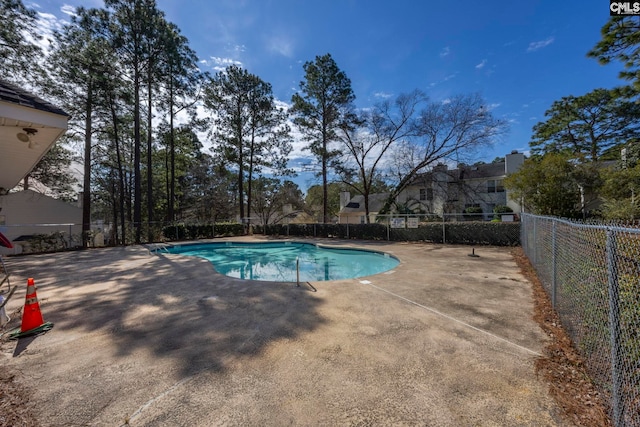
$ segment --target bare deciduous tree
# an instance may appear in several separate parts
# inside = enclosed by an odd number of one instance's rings
[[[494,117],[479,94],[458,95],[445,102],[430,102],[419,113],[413,122],[414,129],[411,136],[397,146],[401,154],[396,156],[402,162],[396,162],[399,181],[390,194],[380,213],[385,213],[389,211],[394,201],[413,179],[416,175],[429,166],[462,154],[475,151],[492,143],[494,139],[504,134],[508,128],[505,121]]]
[[[338,163],[334,165],[343,182],[358,193],[363,195],[366,221],[369,222],[369,197],[375,183],[381,179],[381,168],[384,163],[384,159],[394,144],[412,136],[416,129],[414,125],[415,117],[420,105],[427,100],[425,94],[417,90],[407,94],[401,94],[394,101],[386,100],[378,104],[371,110],[365,112],[357,123],[357,128],[348,124],[342,126],[341,139],[346,150],[345,154]]]

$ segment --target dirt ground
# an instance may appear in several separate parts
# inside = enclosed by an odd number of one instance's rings
[[[610,426],[603,401],[585,375],[582,363],[550,307],[549,301],[521,249],[479,248],[477,260],[467,256],[470,248],[412,244],[392,244],[382,248],[404,261],[393,274],[375,276],[356,286],[353,282],[314,283],[317,293],[298,289],[291,299],[291,289],[271,285],[264,291],[218,275],[202,260],[149,256],[144,250],[108,251],[117,262],[107,269],[84,254],[15,259],[18,280],[36,265],[39,270],[60,276],[43,284],[39,296],[56,327],[47,334],[21,345],[8,340],[0,343],[9,363],[0,364],[0,426],[73,425],[167,425],[176,420],[193,420],[193,414],[166,413],[158,402],[169,395],[189,411],[207,405],[219,409],[199,418],[198,425],[260,424],[325,425],[545,425]],[[177,310],[168,314],[156,311],[147,291],[159,277],[179,273],[187,277],[162,294],[163,301]],[[207,340],[182,327],[170,335],[160,328],[191,320],[198,329],[202,316],[217,326],[202,332]],[[192,283],[199,310],[196,318],[178,313],[192,307],[182,304],[184,283]],[[74,299],[61,282],[82,270],[93,274],[76,282],[81,296]],[[127,294],[126,307],[106,303],[129,291],[127,285],[137,283],[138,299]],[[77,373],[50,360],[56,356],[78,357]],[[213,277],[218,287],[215,295],[204,294],[203,277]],[[247,317],[247,308],[253,309],[240,328],[227,318],[230,310]],[[42,403],[50,397],[59,400],[58,408],[68,416],[53,418],[54,408]],[[74,393],[85,394],[87,409],[73,408]],[[110,353],[112,340],[117,342],[116,359],[90,352]],[[218,384],[215,394],[194,392],[213,383]],[[191,344],[200,344],[207,355],[184,349]],[[21,308],[14,301],[11,317],[17,322]],[[32,373],[23,358],[41,364]],[[146,345],[149,329],[161,336]],[[99,397],[83,387],[104,388]],[[155,389],[140,396],[133,390],[146,387]],[[43,385],[49,381],[69,381],[74,384]],[[93,328],[76,324],[82,315]],[[187,383],[194,388],[190,393],[178,393]],[[143,365],[150,350],[154,366]],[[74,351],[59,348],[84,343]],[[131,405],[121,397],[131,392]],[[150,317],[162,325],[149,326]],[[451,301],[442,301],[442,295],[452,295]],[[435,266],[449,272],[435,274]],[[419,271],[430,271],[428,281]],[[449,318],[443,324],[433,317]],[[77,268],[60,266],[75,262]],[[547,402],[546,392],[556,400]],[[175,360],[182,364],[176,373]],[[130,374],[141,373],[134,381]]]
[[[536,371],[543,376],[548,383],[550,393],[562,408],[564,418],[578,426],[593,427],[606,427],[612,425],[606,410],[606,406],[602,397],[594,387],[585,371],[583,362],[566,332],[563,328],[557,314],[553,309],[549,298],[521,247],[513,249],[513,256],[524,275],[532,284],[534,299],[534,318],[550,339],[544,349],[544,357],[536,359]]]

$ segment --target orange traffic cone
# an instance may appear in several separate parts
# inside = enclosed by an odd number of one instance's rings
[[[29,278],[27,282],[27,288],[25,304],[23,312],[21,328],[22,333],[30,331],[43,325],[44,323],[43,317],[38,302],[34,280],[33,278]]]
[[[33,278],[29,278],[27,282],[27,288],[25,304],[23,312],[22,321],[20,330],[10,333],[10,338],[17,338],[48,331],[53,327],[53,323],[49,322],[44,322],[37,298],[35,283]]]

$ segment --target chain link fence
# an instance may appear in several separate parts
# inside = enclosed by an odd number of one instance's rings
[[[275,224],[264,226],[255,226],[254,231],[260,234],[293,237],[314,237],[348,239],[427,242],[438,243],[478,245],[511,246],[518,246],[520,242],[520,222],[503,222],[499,220],[491,221],[474,214],[452,214],[442,217],[425,214],[394,214],[392,215],[377,215],[376,222],[370,224],[355,222],[346,222],[322,224],[318,223],[304,224],[295,223],[285,224]]]
[[[640,231],[639,227],[580,223],[556,218],[522,214],[521,238],[522,246],[540,278],[563,325],[584,359],[588,373],[601,393],[609,398],[611,419],[616,427],[640,427]]]
[[[398,241],[420,241],[438,243],[516,246],[520,244],[520,225],[515,215],[452,213],[441,216],[426,214],[406,214],[378,215],[375,222],[370,224],[361,223],[361,217],[343,218],[337,223],[282,223],[267,225],[240,223],[233,221],[218,222],[208,221],[142,222],[139,233],[141,243],[153,243],[182,240],[210,239],[215,237],[244,235],[252,232],[267,235]],[[53,252],[86,246],[93,247],[135,244],[137,231],[133,222],[126,222],[124,227],[120,225],[116,227],[104,221],[91,223],[90,231],[82,233],[82,224],[16,224],[0,226],[0,230],[15,244],[15,248],[4,252],[8,254]]]

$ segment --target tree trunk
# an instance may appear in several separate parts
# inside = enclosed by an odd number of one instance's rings
[[[327,136],[326,127],[323,123],[322,138],[322,159],[321,163],[322,171],[323,198],[323,223],[329,223],[328,212],[328,191],[327,168]]]
[[[141,146],[140,123],[140,73],[136,64],[134,72],[134,194],[133,219],[135,234],[135,243],[140,245],[141,239],[141,163]]]
[[[408,184],[414,177],[418,170],[425,166],[421,166],[416,168],[415,168],[409,173],[401,179],[397,186],[391,191],[385,203],[379,212],[379,214],[389,214],[391,207],[397,197],[405,188]]]
[[[91,224],[91,155],[92,133],[92,118],[93,96],[93,82],[90,80],[88,85],[85,109],[85,129],[84,152],[84,166],[83,189],[82,214],[82,241],[83,249],[87,247],[87,240]]]
[[[152,67],[153,61],[150,60],[148,66],[148,89],[147,94],[148,98],[147,127],[147,219],[148,223],[147,230],[147,241],[152,243],[153,239],[152,222],[153,224],[153,185],[152,148],[152,117],[153,119],[152,112]]]
[[[250,147],[249,155],[248,174],[247,204],[247,229],[249,232],[251,225],[251,213],[252,191],[253,170],[254,154],[255,132],[253,129],[252,131]]]
[[[244,203],[244,191],[243,186],[244,182],[243,177],[243,170],[242,165],[243,157],[241,153],[240,155],[238,177],[238,181],[239,209],[240,220],[242,224],[245,218]]]
[[[244,155],[243,157],[243,140],[242,123],[238,123],[236,131],[237,138],[238,160],[238,184],[239,206],[240,220],[242,224],[245,217],[244,205],[243,170]],[[242,116],[241,115],[241,108],[242,107],[238,106],[238,117]]]
[[[126,236],[125,229],[125,200],[126,196],[125,189],[125,179],[123,167],[119,136],[118,118],[115,106],[115,101],[112,97],[111,102],[111,111],[114,136],[114,142],[116,154],[116,159],[118,172],[119,194],[118,200],[120,217],[120,224],[122,228],[122,232],[120,234],[120,242],[117,239],[117,231],[116,234],[116,244],[121,243],[124,247],[126,243],[125,236]],[[117,220],[116,222],[116,228],[117,226]]]
[[[370,214],[369,207],[369,194],[365,192],[363,195],[364,199],[365,211],[365,222],[366,224],[370,224],[370,217],[369,212]]]
[[[112,188],[111,188],[113,196],[112,211],[112,219],[113,223],[112,232],[111,236],[116,245],[117,245],[119,241],[118,226],[118,200],[115,181],[112,176]]]
[[[329,223],[328,212],[328,188],[327,171],[327,167],[326,156],[323,156],[322,163],[322,172],[323,194],[323,223]]]
[[[169,79],[169,116],[170,138],[170,178],[168,212],[168,220],[172,223],[175,219],[175,143],[174,115],[173,102],[174,95],[173,80],[172,74]]]

